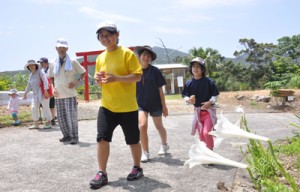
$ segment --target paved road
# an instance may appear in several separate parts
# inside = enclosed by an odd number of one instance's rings
[[[0,129],[0,191],[12,191],[16,192],[21,191],[36,192],[40,191],[63,192],[77,192],[92,191],[89,187],[89,182],[97,171],[96,156],[96,147],[95,134],[96,136],[95,120],[88,121],[79,121],[80,143],[74,146],[66,143],[61,143],[57,140],[62,136],[58,126],[50,130],[29,130],[25,127],[18,127],[4,128]],[[156,155],[160,145],[159,137],[151,121],[149,128],[151,161],[143,165],[145,177],[137,181],[127,181],[126,177],[130,170],[132,165],[129,147],[125,143],[121,128],[116,129],[111,147],[111,153],[108,165],[108,169],[109,185],[98,190],[105,191],[197,191],[213,192],[218,191],[217,186],[217,182],[223,181],[228,188],[232,185],[237,169],[232,167],[218,165],[211,168],[207,168],[201,165],[191,169],[183,165],[188,158],[188,151],[194,140],[190,133],[192,114],[184,114],[180,115],[171,115],[163,121],[167,129],[170,148],[170,154],[164,157]],[[274,140],[280,138],[284,138],[292,135],[292,128],[287,124],[290,122],[298,122],[299,120],[291,114],[272,114],[248,114],[247,117],[249,127],[260,135],[266,136]],[[223,141],[221,145],[216,151],[218,154],[235,161],[242,161],[242,156],[240,150],[240,145],[245,146],[247,140],[243,139],[229,139]],[[225,116],[233,122],[239,119],[239,114],[226,114]]]

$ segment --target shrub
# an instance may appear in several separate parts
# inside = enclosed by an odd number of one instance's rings
[[[297,75],[293,76],[290,80],[288,84],[288,87],[296,89],[299,89],[300,87],[300,77],[298,73]]]

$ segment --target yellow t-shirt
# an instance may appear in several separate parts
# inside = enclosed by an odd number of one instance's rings
[[[142,74],[141,66],[136,56],[130,49],[119,46],[116,50],[111,52],[105,51],[100,54],[96,59],[95,72],[95,78],[98,71],[104,71],[108,73],[112,73],[118,76],[123,76],[131,74]],[[102,84],[102,92],[101,105],[109,110],[113,112],[129,112],[138,110],[138,107],[136,97],[136,82],[112,82],[114,83]]]

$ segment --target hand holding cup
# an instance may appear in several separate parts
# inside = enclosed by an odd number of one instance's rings
[[[195,95],[191,95],[189,99],[189,103],[191,104],[195,104],[196,102],[196,100]]]
[[[95,79],[97,83],[101,84],[102,83],[102,79],[104,79],[106,75],[105,72],[106,71],[100,71],[96,74],[96,78]]]

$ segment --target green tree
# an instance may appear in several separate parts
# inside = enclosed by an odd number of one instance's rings
[[[1,76],[0,81],[0,90],[9,90],[13,88],[17,89],[19,91],[25,90],[25,88],[26,88],[29,76],[29,74],[24,74],[20,72],[14,75],[5,75]]]
[[[214,78],[213,77],[212,75],[214,71],[216,71],[218,65],[220,65],[224,59],[225,58],[220,55],[222,54],[219,54],[218,50],[213,49],[211,48],[207,48],[205,49],[201,47],[199,48],[195,48],[195,47],[190,50],[189,49],[190,58],[200,57],[203,59],[205,59],[205,63],[207,76]]]
[[[252,89],[262,88],[261,86],[268,82],[272,75],[272,60],[273,56],[272,52],[276,47],[277,46],[271,43],[258,43],[253,39],[240,39],[239,41],[244,47],[245,48],[240,51],[235,51],[234,54],[237,57],[243,55],[247,55],[246,60],[249,64],[250,65],[248,69],[249,83],[250,84]]]
[[[240,51],[235,51],[233,55],[238,56],[246,54],[247,56],[246,61],[250,63],[253,67],[255,67],[262,64],[267,64],[271,62],[273,57],[272,52],[276,47],[277,46],[271,43],[258,43],[253,39],[241,39],[240,38],[239,43],[244,46],[244,49]]]
[[[295,74],[297,75],[292,76],[288,84],[289,87],[295,89],[299,89],[300,87],[300,75],[299,74]]]
[[[16,74],[16,75],[12,77],[13,86],[17,88],[19,90],[25,90],[25,88],[26,88],[29,77],[29,74],[25,74],[20,73]]]
[[[292,58],[289,57],[275,56],[275,60],[273,62],[273,73],[271,81],[272,80],[277,80],[275,81],[282,80],[286,80],[288,81],[294,74],[298,74],[300,73],[300,69],[298,65],[293,62]]]
[[[276,49],[274,50],[274,54],[287,57],[291,57],[294,61],[295,62],[299,62],[300,52],[300,34],[290,37],[286,36],[285,36],[279,39],[278,40],[278,45]]]
[[[250,89],[249,82],[249,77],[247,74],[248,68],[244,64],[238,63],[234,63],[233,61],[229,60],[229,61],[221,63],[217,70],[217,73],[214,74],[214,78],[216,81],[216,83],[220,90],[225,91],[230,91],[245,90]]]
[[[9,76],[7,75],[2,75],[0,78],[0,91],[6,91],[10,89],[10,83]]]

